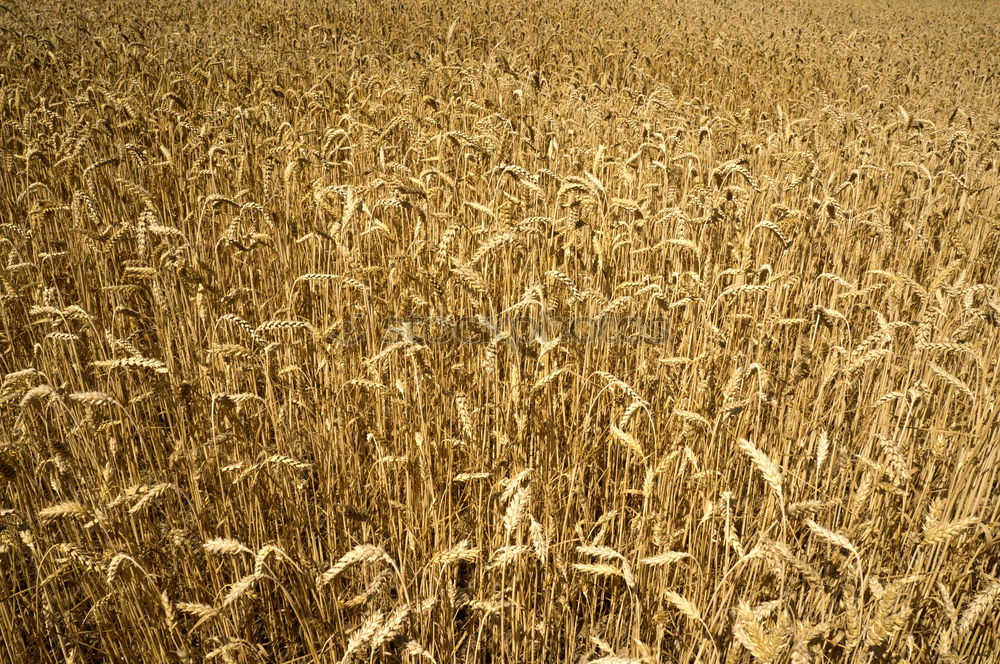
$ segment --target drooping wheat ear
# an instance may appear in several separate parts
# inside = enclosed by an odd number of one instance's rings
[[[381,610],[376,610],[366,618],[356,630],[350,635],[345,652],[341,660],[341,664],[347,664],[365,645],[370,643],[374,636],[378,633],[384,622],[384,615]]]
[[[383,392],[388,389],[386,385],[378,382],[361,378],[353,378],[345,383],[345,387],[351,386],[354,387],[358,387],[375,392]]]
[[[474,265],[479,262],[491,252],[502,247],[516,245],[522,241],[513,233],[509,232],[505,232],[496,235],[489,239],[480,246],[469,260],[470,265]]]
[[[72,342],[80,341],[81,338],[76,334],[61,332],[51,332],[44,337],[44,340],[51,340],[65,342],[69,343]]]
[[[209,352],[229,360],[237,360],[248,361],[253,359],[253,354],[251,350],[239,344],[215,344],[210,347]]]
[[[745,601],[741,601],[737,611],[737,617],[732,633],[739,643],[749,650],[757,662],[766,663],[774,661],[788,644],[789,630],[781,628],[781,623],[772,630],[765,629],[756,613]]]
[[[782,230],[779,225],[769,220],[763,220],[751,229],[751,236],[758,228],[762,228],[771,231],[778,239],[786,250],[791,247],[791,241]]]
[[[321,575],[318,581],[318,586],[322,587],[332,581],[348,567],[352,564],[379,561],[383,561],[395,568],[395,562],[382,548],[369,544],[361,544],[345,554],[328,570]]]
[[[896,485],[911,481],[911,474],[908,459],[900,450],[897,442],[889,438],[877,434],[879,443],[889,460],[889,473]]]
[[[567,288],[571,295],[575,299],[580,299],[581,295],[576,285],[571,278],[562,272],[557,270],[549,270],[544,275],[547,279],[558,282]]]
[[[117,405],[118,403],[116,399],[107,393],[94,391],[92,392],[80,392],[68,394],[68,398],[71,400],[89,407],[94,407],[110,405]]]
[[[600,651],[609,655],[614,654],[614,648],[605,640],[595,635],[591,635],[590,640]]]
[[[864,472],[857,488],[850,499],[850,507],[852,516],[857,517],[870,507],[868,500],[874,489],[874,473]]]
[[[863,565],[860,554],[851,542],[844,536],[820,526],[811,519],[808,519],[806,524],[810,531],[826,542],[842,548],[850,552],[854,557],[857,567],[858,583],[860,588],[864,586],[864,572]],[[863,602],[862,593],[859,593],[859,602]]]
[[[609,372],[599,371],[595,371],[592,375],[598,376],[605,380],[608,387],[615,387],[620,389],[634,401],[638,401],[648,405],[648,402],[639,395],[638,392],[625,382]]]
[[[490,563],[487,565],[487,569],[501,568],[505,567],[517,559],[529,550],[528,545],[511,545],[498,548],[492,555]]]
[[[942,607],[946,615],[951,623],[956,623],[958,619],[959,613],[957,608],[954,604],[951,597],[951,593],[942,581],[938,581],[936,585],[938,589]]]
[[[562,366],[543,376],[534,383],[531,389],[532,392],[538,391],[543,389],[547,386],[555,381],[562,374],[571,368],[567,366]]]
[[[248,592],[261,577],[255,574],[251,574],[242,578],[232,585],[223,599],[221,606],[223,608],[230,606]]]
[[[461,226],[457,224],[450,224],[442,234],[439,242],[436,254],[436,260],[439,265],[444,265],[448,262],[449,254],[449,248]]]
[[[38,518],[43,524],[58,520],[67,519],[81,519],[88,515],[88,510],[80,503],[73,501],[65,501],[42,509],[38,511]]]
[[[515,490],[508,504],[503,520],[505,531],[509,534],[516,530],[520,524],[530,501],[530,486],[522,486]]]
[[[693,603],[681,595],[673,591],[667,591],[664,595],[664,599],[673,606],[690,619],[700,623],[704,621],[700,612]]]
[[[377,365],[381,362],[400,349],[407,348],[413,344],[409,341],[403,340],[401,341],[395,342],[387,346],[371,357],[364,361],[365,364],[371,366]]]
[[[365,589],[345,602],[343,606],[352,608],[369,604],[372,599],[382,591],[391,575],[390,570],[383,570],[377,574],[368,584]]]
[[[573,563],[573,568],[583,573],[600,576],[606,576],[623,577],[621,569],[613,565],[605,563]]]
[[[829,543],[847,550],[857,556],[858,554],[857,550],[854,546],[845,536],[825,528],[819,525],[811,519],[806,521],[807,527],[821,539]]]
[[[177,602],[174,607],[183,613],[196,616],[204,620],[213,617],[218,614],[218,610],[214,607],[205,604],[186,602]]]
[[[432,664],[436,664],[436,660],[432,653],[427,650],[415,640],[409,639],[403,647],[405,654],[410,657],[418,657],[428,660]]]
[[[648,408],[648,405],[641,401],[636,400],[630,403],[619,420],[617,425],[619,429],[624,430],[627,426],[637,411],[643,408]]]
[[[477,560],[480,556],[480,549],[469,546],[468,540],[461,540],[458,544],[451,548],[436,554],[430,560],[430,565],[448,565],[456,562]]]
[[[286,456],[278,454],[274,454],[267,457],[260,462],[260,466],[271,465],[276,465],[301,471],[310,469],[312,464],[305,462]]]
[[[313,327],[309,322],[294,320],[269,320],[258,326],[254,331],[257,335],[263,332],[281,331],[290,330],[298,330],[303,329],[312,331]]]
[[[469,289],[474,293],[484,298],[489,298],[489,291],[486,282],[480,273],[476,271],[473,265],[452,259],[455,266],[451,269]]]
[[[501,502],[508,501],[513,494],[529,476],[533,472],[533,468],[528,467],[517,473],[514,477],[498,481],[499,486],[503,487],[503,491],[500,498]]]
[[[341,277],[341,283],[353,289],[362,293],[368,293],[371,289],[369,286],[356,278],[345,275]]]
[[[634,590],[636,585],[634,575],[626,558],[619,552],[607,546],[585,544],[577,546],[576,551],[582,555],[587,555],[602,560],[617,560],[620,564],[620,569],[616,568],[615,575],[621,576],[630,590]],[[600,575],[607,575],[606,570],[602,571],[605,564],[597,564],[582,563],[574,565],[578,570]]]
[[[417,614],[427,613],[428,612],[438,605],[440,598],[436,595],[432,595],[415,604],[412,609],[412,613]]]
[[[263,576],[264,567],[268,559],[272,556],[278,559],[283,560],[297,570],[300,569],[287,553],[280,548],[274,545],[264,545],[255,555],[254,574],[258,576]]]
[[[765,293],[771,291],[771,286],[766,284],[761,285],[755,284],[736,284],[726,288],[720,293],[719,298],[720,300],[725,297],[743,294],[750,294]]]
[[[971,400],[975,401],[976,397],[974,391],[964,382],[944,369],[932,362],[928,362],[928,366],[934,374],[957,389],[965,395]]]
[[[497,369],[497,357],[499,349],[499,344],[510,337],[510,333],[506,332],[501,332],[493,337],[489,342],[484,353],[484,368],[488,374],[495,374]]]
[[[129,514],[136,514],[158,497],[163,494],[172,489],[176,489],[176,486],[170,483],[158,483],[147,488],[139,500],[128,509]]]
[[[529,534],[532,547],[535,554],[538,559],[543,565],[547,562],[548,554],[548,541],[545,535],[543,526],[532,516],[530,517]]]
[[[105,577],[108,585],[114,587],[121,566],[124,562],[128,562],[141,570],[141,566],[129,555],[122,553],[117,553],[112,558],[108,565]]]
[[[236,314],[229,313],[221,316],[218,320],[220,322],[225,321],[231,323],[237,327],[252,340],[260,344],[264,344],[265,340],[257,334],[254,328],[245,320]]]
[[[670,551],[663,553],[641,559],[639,564],[655,567],[659,567],[673,564],[692,557],[688,552]]]
[[[248,647],[248,644],[242,641],[233,641],[217,647],[205,654],[205,661],[211,661],[220,657],[225,664],[230,664],[239,660],[235,655],[241,651],[245,651]]]
[[[487,479],[491,477],[491,473],[487,472],[469,472],[467,473],[461,473],[456,475],[452,480],[455,483],[463,484],[475,480]]]
[[[385,620],[379,629],[373,636],[371,642],[371,648],[376,649],[385,643],[394,638],[400,633],[404,624],[410,615],[410,607],[404,604],[396,608]]]
[[[612,315],[626,307],[630,304],[633,298],[628,295],[622,295],[607,303],[598,314],[598,318],[601,318]]]
[[[1000,579],[990,577],[987,585],[974,596],[961,615],[957,627],[959,634],[966,634],[987,614],[1000,597]]]
[[[832,273],[825,272],[817,276],[815,280],[823,279],[827,279],[850,291],[858,290],[856,286],[848,281]]]
[[[764,479],[777,496],[780,502],[783,501],[781,472],[777,464],[773,462],[769,456],[748,440],[744,439],[740,439],[738,445],[742,451],[748,455],[754,465],[762,475]]]
[[[954,625],[949,625],[939,632],[937,647],[937,655],[944,661],[956,661],[957,659],[953,651],[953,642],[956,635],[956,629]]]
[[[460,392],[455,395],[455,406],[458,411],[458,420],[462,427],[462,431],[470,441],[475,440],[476,433],[472,423],[472,411],[469,407],[469,399],[464,393]]]
[[[672,411],[674,415],[680,418],[686,422],[693,422],[707,429],[711,429],[712,423],[704,416],[696,412],[683,409],[674,408]]]
[[[163,612],[166,625],[169,630],[174,630],[176,623],[176,613],[175,608],[166,591],[165,590],[160,592],[159,597],[160,605]]]
[[[724,491],[720,497],[722,498],[722,507],[724,518],[723,531],[725,544],[730,547],[742,558],[747,555],[745,549],[736,532],[733,522],[733,515],[731,507],[731,502],[733,495],[731,491]]]
[[[614,439],[621,443],[624,447],[635,453],[641,459],[645,459],[645,454],[642,447],[636,438],[612,424],[610,430],[613,435]]]
[[[32,367],[23,369],[6,374],[3,379],[0,389],[6,388],[15,383],[21,382],[34,377],[39,377],[44,378],[44,373]]]
[[[827,459],[829,451],[828,431],[823,431],[820,435],[816,449],[816,453],[817,473],[821,469],[824,462]]]
[[[979,517],[967,517],[949,523],[945,523],[934,520],[925,521],[924,528],[924,543],[932,545],[945,543],[956,537],[964,531],[980,522]]]
[[[34,402],[44,399],[50,401],[61,401],[60,393],[56,389],[50,385],[39,385],[25,392],[18,405],[22,410]]]
[[[150,370],[156,373],[164,374],[168,373],[168,368],[163,362],[151,358],[139,357],[129,357],[111,360],[97,361],[90,363],[95,367],[116,369],[119,368],[133,368]]]
[[[624,556],[619,552],[609,546],[597,545],[583,544],[576,547],[577,553],[597,558],[603,560],[624,560]]]

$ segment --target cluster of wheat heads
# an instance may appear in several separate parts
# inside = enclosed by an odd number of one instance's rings
[[[16,0],[0,9],[0,655],[0,662],[81,662],[985,662],[996,655],[1000,601],[998,467],[999,192],[997,7],[983,3],[745,2],[469,2],[446,9],[425,1],[316,3],[155,1],[148,4]],[[656,320],[655,334],[614,335],[603,324]]]

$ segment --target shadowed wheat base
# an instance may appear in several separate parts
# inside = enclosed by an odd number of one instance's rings
[[[636,663],[985,662],[997,657],[1000,602],[1000,388],[998,4],[981,2],[708,2],[328,2],[291,10],[282,2],[15,2],[0,8],[0,619],[0,662],[571,662]],[[664,322],[659,337],[578,336],[559,322],[579,318],[592,330],[629,320]]]

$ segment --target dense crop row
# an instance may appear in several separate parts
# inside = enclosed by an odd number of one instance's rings
[[[0,575],[0,660],[16,662],[671,662],[988,661],[995,656],[1000,602],[1000,287],[998,5],[968,2],[529,2],[334,2],[295,9],[278,2],[16,3],[0,9]]]

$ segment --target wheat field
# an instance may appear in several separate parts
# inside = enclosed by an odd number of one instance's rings
[[[1000,3],[964,1],[775,0],[430,2],[425,0],[68,2],[13,0],[0,8],[0,662],[202,662],[765,663],[1000,662]]]

